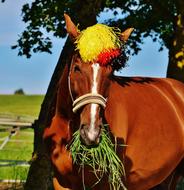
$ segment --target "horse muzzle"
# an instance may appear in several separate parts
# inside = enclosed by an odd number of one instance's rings
[[[99,125],[97,126],[93,129],[91,129],[91,127],[87,125],[82,124],[80,127],[80,131],[81,139],[84,144],[88,146],[93,146],[98,145],[100,141],[101,131],[102,125]]]
[[[100,118],[100,111],[98,111],[102,108],[104,109],[106,105],[106,97],[105,99],[102,95],[95,93],[97,94],[92,93],[88,93],[88,94],[83,95],[76,99],[73,103],[73,112],[76,113],[79,109],[83,108],[82,112],[80,113],[81,117],[80,122],[80,132],[81,138],[84,144],[89,145],[98,145],[100,141],[101,130],[102,126],[102,122]]]

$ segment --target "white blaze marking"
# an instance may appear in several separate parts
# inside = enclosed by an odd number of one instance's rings
[[[92,93],[97,93],[97,78],[98,72],[100,67],[98,63],[94,63],[96,64],[92,64],[93,72],[93,80]]]
[[[96,136],[95,128],[95,124],[97,107],[99,105],[95,104],[91,104],[91,114],[90,112],[91,119],[89,132],[88,137],[93,140],[94,138],[94,136]],[[98,73],[100,66],[98,63],[94,63],[96,64],[92,64],[93,72],[93,81],[92,90],[91,92],[95,94],[97,93],[97,79]]]

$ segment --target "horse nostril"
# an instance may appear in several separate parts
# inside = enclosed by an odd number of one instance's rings
[[[79,131],[80,130],[81,137],[84,138],[86,137],[86,133],[87,127],[85,124],[81,124],[80,127]]]
[[[80,130],[81,128],[83,130],[85,126],[85,124],[81,124],[80,126]]]
[[[85,133],[86,125],[85,124],[81,124],[80,127],[80,132],[83,136]]]

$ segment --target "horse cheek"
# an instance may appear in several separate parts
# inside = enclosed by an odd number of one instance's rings
[[[65,147],[64,145],[62,148],[62,157],[61,155],[62,162],[61,160],[63,168],[63,172],[64,174],[68,174],[68,173],[72,172],[72,158],[70,153]]]
[[[66,150],[65,146],[59,147],[58,145],[54,150],[51,157],[52,161],[54,165],[57,169],[60,174],[62,175],[66,175],[72,172],[72,159],[69,151],[67,150]]]

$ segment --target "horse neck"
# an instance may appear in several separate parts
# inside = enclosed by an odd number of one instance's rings
[[[117,82],[116,80],[116,76],[113,76],[110,81],[110,84],[108,88],[108,95],[106,107],[104,111],[104,114],[105,120],[109,126],[109,128],[114,138],[119,137],[120,137],[119,135],[123,133],[124,141],[126,141],[127,131],[128,129],[126,124],[127,120],[127,118],[126,109],[124,104],[125,100],[122,98],[124,97],[122,93],[123,93],[122,89],[122,85]],[[124,126],[122,132],[122,128],[116,126]],[[122,140],[121,137],[120,139]]]
[[[72,112],[72,101],[70,95],[68,83],[69,67],[70,66],[66,65],[63,72],[62,76],[58,84],[57,100],[56,107],[56,113],[57,115],[61,115],[65,117],[66,118],[70,119]]]

